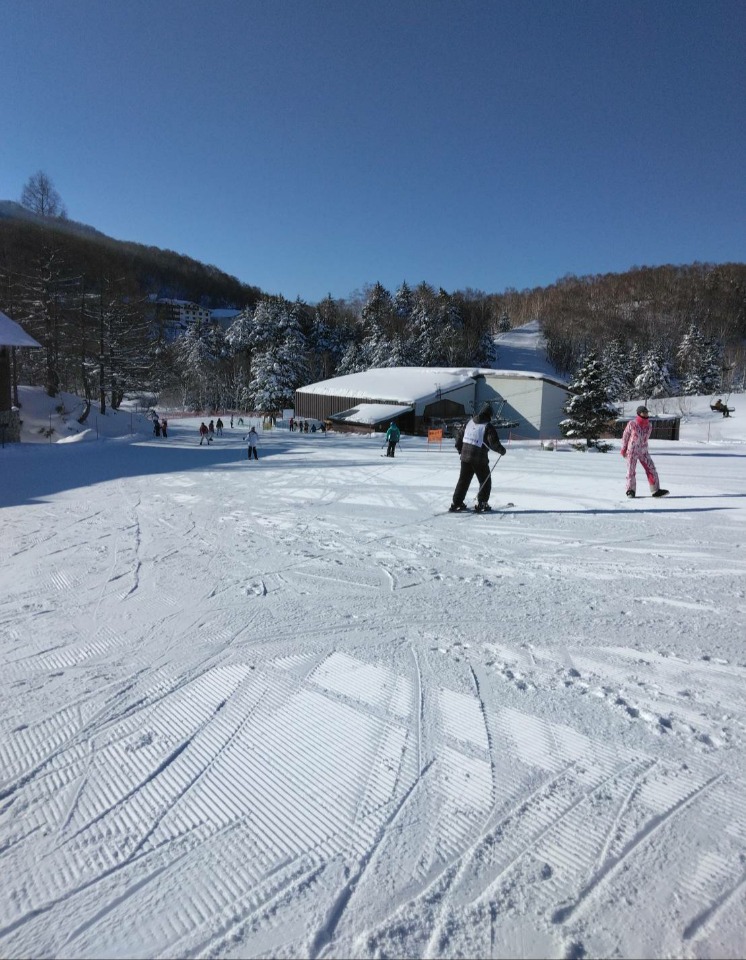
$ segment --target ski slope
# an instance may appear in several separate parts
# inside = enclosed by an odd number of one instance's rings
[[[626,501],[619,446],[606,455],[513,442],[493,473],[493,506],[512,500],[514,508],[486,515],[444,515],[459,471],[455,451],[405,436],[394,460],[383,457],[382,437],[262,432],[258,463],[247,463],[242,428],[199,448],[195,419],[171,419],[168,440],[156,440],[136,414],[112,414],[66,443],[25,443],[0,450],[0,641],[2,652],[0,754],[0,954],[9,957],[423,957],[742,956],[746,901],[746,654],[746,407],[737,395],[730,421],[710,413],[709,398],[686,400],[681,442],[650,444],[668,499]],[[40,394],[25,390],[25,430],[47,421]]]

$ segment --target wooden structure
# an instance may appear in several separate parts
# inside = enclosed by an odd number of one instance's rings
[[[26,348],[39,349],[41,345],[5,314],[0,310],[0,430],[3,442],[20,442],[20,421],[18,408],[13,404],[13,393],[12,362],[16,348]]]
[[[295,393],[295,416],[324,420],[338,430],[385,430],[393,419],[403,433],[427,436],[428,430],[443,428],[452,423],[463,423],[485,402],[490,402],[503,423],[519,429],[522,437],[536,439],[561,435],[559,424],[565,415],[563,409],[569,394],[567,384],[543,374],[524,371],[504,371],[487,368],[449,368],[394,367],[377,368],[331,379],[300,388]]]
[[[651,440],[668,440],[675,441],[679,440],[681,416],[671,416],[661,415],[659,416],[651,416],[649,419],[652,425]],[[634,416],[628,417],[618,418],[614,423],[611,435],[615,438],[620,439],[627,424],[636,418]]]

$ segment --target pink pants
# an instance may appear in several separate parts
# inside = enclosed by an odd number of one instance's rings
[[[627,456],[628,465],[626,479],[626,487],[627,491],[636,491],[636,469],[638,461],[644,470],[652,492],[654,492],[659,489],[659,478],[654,464],[648,453],[637,455],[630,451]]]

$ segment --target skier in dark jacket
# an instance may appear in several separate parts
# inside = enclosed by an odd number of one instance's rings
[[[475,508],[476,512],[483,512],[491,509],[488,503],[491,491],[491,482],[488,453],[489,448],[503,456],[506,452],[491,421],[492,411],[489,403],[484,403],[480,409],[468,423],[458,431],[455,445],[461,457],[461,469],[449,511],[454,512],[468,510],[464,499],[475,473],[480,484]]]

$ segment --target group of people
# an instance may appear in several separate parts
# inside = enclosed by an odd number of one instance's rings
[[[313,433],[317,432],[317,428],[315,423],[310,423],[306,420],[296,420],[293,416],[289,420],[289,428],[290,432],[296,432]],[[318,428],[322,433],[326,433],[326,428],[322,420]]]
[[[484,403],[477,413],[457,433],[455,444],[460,456],[461,463],[460,472],[449,510],[453,513],[468,510],[465,497],[475,474],[480,485],[477,491],[475,511],[480,512],[490,511],[491,476],[488,451],[492,450],[502,457],[506,452],[491,421],[492,411],[489,403]],[[649,451],[648,443],[652,430],[647,407],[642,405],[637,408],[635,418],[626,425],[622,437],[621,454],[627,461],[626,484],[626,496],[633,499],[636,495],[636,473],[638,464],[644,469],[653,498],[665,497],[670,491],[661,488],[658,473]]]
[[[209,445],[213,440],[215,436],[223,436],[224,423],[220,417],[216,420],[211,419],[207,425],[202,421],[199,428],[200,442],[200,446],[205,439]]]
[[[164,417],[159,419],[156,413],[153,416],[153,432],[155,437],[162,437],[167,438],[168,434],[168,420]]]

